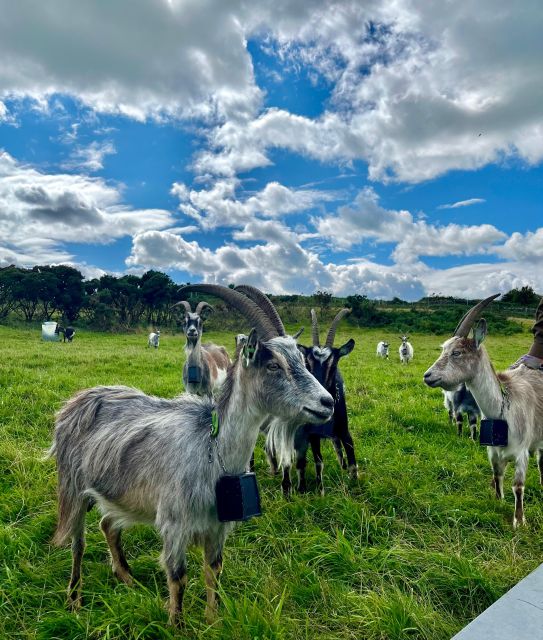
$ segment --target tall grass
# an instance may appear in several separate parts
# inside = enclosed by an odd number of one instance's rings
[[[387,639],[420,638],[431,640],[447,639],[540,563],[543,511],[535,464],[529,470],[526,491],[527,526],[514,532],[511,527],[513,499],[508,491],[504,503],[496,502],[489,487],[489,467],[484,449],[457,435],[448,422],[439,391],[424,388],[421,374],[439,353],[439,337],[412,335],[416,359],[407,367],[400,366],[395,348],[388,363],[374,356],[377,339],[399,340],[380,331],[354,330],[337,335],[337,343],[353,335],[358,343],[353,353],[343,361],[351,425],[361,469],[360,481],[352,482],[339,470],[330,443],[324,444],[326,496],[311,493],[286,500],[280,495],[278,478],[269,477],[260,445],[255,456],[265,515],[239,526],[226,543],[220,620],[208,627],[202,617],[205,595],[199,550],[190,552],[185,628],[177,633],[166,626],[166,581],[157,562],[161,543],[151,528],[136,527],[125,534],[126,549],[137,583],[133,589],[116,582],[108,565],[106,545],[98,529],[98,513],[88,514],[88,548],[83,562],[85,605],[77,616],[65,609],[65,592],[70,570],[70,551],[49,545],[55,524],[55,464],[41,459],[50,442],[54,411],[76,390],[98,384],[126,384],[169,398],[181,391],[182,337],[163,334],[159,351],[146,348],[146,335],[113,335],[79,332],[73,344],[42,343],[38,331],[0,327],[2,350],[0,369],[0,638],[65,639],[165,639],[186,637],[253,639]],[[488,348],[498,368],[506,366],[527,349],[531,337],[527,334],[488,339]],[[233,334],[211,333],[207,337],[233,349]]]

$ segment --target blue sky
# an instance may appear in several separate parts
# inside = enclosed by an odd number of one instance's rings
[[[183,0],[142,0],[128,17],[121,6],[79,5],[62,0],[51,0],[47,14],[2,1],[4,18],[0,24],[0,218],[0,266],[68,263],[80,268],[88,278],[105,273],[141,273],[150,268],[166,270],[176,281],[247,282],[272,292],[310,293],[320,288],[339,294],[364,293],[371,297],[416,299],[428,294],[480,296],[528,284],[543,292],[542,160],[543,156],[542,6],[528,1],[521,13],[505,2],[478,2],[476,22],[469,18],[472,3],[462,0],[444,12],[428,6],[416,9],[408,2],[312,2],[194,3]]]

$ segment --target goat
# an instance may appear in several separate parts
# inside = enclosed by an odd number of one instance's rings
[[[215,617],[217,580],[221,571],[223,545],[234,524],[218,521],[215,494],[216,481],[225,473],[238,474],[245,472],[259,432],[259,425],[270,416],[278,417],[287,427],[287,432],[294,432],[300,424],[325,422],[333,415],[334,399],[306,369],[295,340],[277,327],[261,308],[244,295],[226,287],[202,284],[183,287],[180,292],[198,291],[219,297],[243,314],[253,327],[243,354],[231,366],[216,405],[211,397],[185,393],[173,399],[158,398],[128,387],[96,387],[82,391],[71,398],[57,414],[54,441],[49,453],[57,458],[59,515],[54,542],[61,545],[71,538],[73,564],[68,590],[68,601],[74,609],[81,605],[81,571],[86,513],[95,503],[102,513],[101,527],[110,550],[113,573],[128,585],[133,581],[121,543],[121,529],[134,523],[155,525],[163,540],[162,563],[166,571],[169,590],[169,620],[173,625],[180,621],[184,591],[187,583],[186,550],[190,544],[203,545],[207,599],[206,616],[210,621]],[[212,416],[215,409],[218,420],[219,432],[212,438]]]
[[[203,301],[199,302],[193,313],[189,302],[184,300],[177,303],[174,307],[179,305],[185,308],[185,316],[183,324],[183,331],[186,337],[186,360],[183,368],[182,379],[186,391],[200,395],[212,395],[218,391],[226,378],[227,370],[231,363],[229,355],[225,348],[211,343],[202,344],[203,324],[213,309],[209,304]]]
[[[59,335],[59,337],[61,333],[63,337],[63,342],[72,342],[76,332],[74,328],[70,326],[65,327],[57,323],[55,330],[55,334]]]
[[[487,322],[480,317],[482,312],[499,294],[489,297],[475,305],[461,320],[452,337],[442,345],[442,354],[424,375],[424,382],[429,386],[452,390],[464,382],[472,394],[483,415],[488,419],[504,419],[508,426],[508,443],[505,447],[489,446],[487,450],[493,473],[493,484],[497,498],[504,499],[503,484],[505,470],[510,461],[515,461],[515,471],[513,489],[515,504],[513,527],[525,523],[523,500],[526,473],[530,453],[537,453],[541,484],[543,485],[543,374],[521,363],[514,369],[496,373],[482,343],[487,334]],[[471,339],[468,333],[473,329]]]
[[[412,346],[409,342],[409,336],[400,336],[402,343],[399,348],[400,363],[404,364],[408,364],[412,360],[414,355],[414,351]]]
[[[382,358],[388,359],[389,357],[389,343],[387,342],[381,341],[377,344],[377,348],[376,355]]]
[[[155,332],[151,332],[148,337],[148,347],[152,347],[157,348],[159,347],[160,331],[158,330]]]
[[[463,414],[467,414],[470,430],[470,436],[472,440],[476,440],[477,434],[477,423],[480,416],[480,411],[471,392],[467,389],[465,384],[461,384],[456,389],[449,391],[443,389],[444,401],[444,405],[448,412],[450,422],[457,425],[458,436],[462,436],[463,424]]]
[[[297,346],[304,355],[307,368],[311,373],[334,398],[334,413],[330,423],[320,425],[319,430],[310,425],[305,425],[296,432],[293,443],[298,479],[297,490],[302,493],[307,490],[305,474],[307,449],[311,446],[315,463],[317,487],[320,493],[325,494],[322,480],[323,460],[321,450],[321,439],[329,435],[332,439],[340,466],[344,469],[348,469],[352,478],[357,478],[358,472],[353,441],[348,426],[348,419],[343,380],[338,368],[339,359],[351,353],[355,345],[353,338],[337,349],[333,346],[335,335],[339,322],[351,310],[343,308],[333,320],[326,339],[325,345],[321,347],[316,314],[313,308],[311,312],[312,326],[312,346],[308,347],[301,345]],[[266,451],[272,472],[277,472],[277,448],[274,442],[278,421],[271,421],[266,444]],[[291,492],[290,461],[285,461],[285,455],[280,455],[283,470],[282,485],[283,494],[287,495]],[[347,458],[346,462],[343,453],[343,447]]]

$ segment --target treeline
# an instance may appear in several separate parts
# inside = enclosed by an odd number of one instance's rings
[[[39,322],[51,319],[70,324],[76,323],[100,330],[127,330],[139,327],[179,328],[182,320],[182,312],[172,307],[179,299],[178,286],[167,274],[152,269],[142,275],[104,276],[86,281],[76,268],[60,265],[56,266],[38,266],[28,269],[11,266],[0,269],[0,322],[22,321]],[[360,327],[380,327],[387,331],[445,333],[452,332],[465,311],[474,301],[449,297],[430,296],[415,303],[409,303],[396,298],[390,301],[376,301],[359,294],[340,299],[325,291],[318,291],[312,295],[280,295],[271,297],[285,323],[308,325],[310,308],[316,308],[323,327],[343,305],[351,308],[352,312],[347,321]],[[531,316],[531,308],[537,305],[539,297],[529,286],[507,292],[499,303],[495,303],[484,313],[494,333],[513,333],[524,330],[519,323],[509,320],[511,304],[522,305]],[[206,324],[209,329],[246,329],[241,317],[217,299],[207,298],[217,311]],[[193,305],[203,296],[191,294]]]
[[[83,322],[96,329],[130,328],[142,325],[166,326],[175,322],[176,314],[170,307],[178,300],[177,291],[179,287],[167,274],[151,270],[141,276],[127,275],[120,277],[105,275],[99,278],[84,280],[82,274],[75,268],[60,265],[56,266],[37,266],[30,269],[25,269],[12,266],[0,269],[0,321],[15,317],[29,322],[55,319],[67,323]]]

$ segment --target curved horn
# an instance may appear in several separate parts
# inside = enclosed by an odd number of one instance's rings
[[[311,309],[312,336],[313,346],[320,346],[319,332],[318,327],[318,323],[316,313],[314,309]]]
[[[326,339],[325,346],[330,348],[334,347],[333,346],[336,331],[339,324],[342,319],[352,311],[347,308],[342,308],[338,313],[332,322]]]
[[[281,337],[286,335],[283,323],[278,313],[273,304],[265,294],[255,287],[248,285],[237,285],[235,289],[249,298],[259,306],[268,316]]]
[[[303,332],[304,331],[304,327],[301,327],[293,336],[294,339],[297,340]]]
[[[481,301],[473,307],[464,315],[453,334],[454,336],[463,337],[467,337],[476,320],[479,318],[483,310],[495,299],[502,294],[495,294]]]
[[[204,301],[200,301],[197,306],[194,313],[200,315],[204,309],[209,309],[212,311],[214,311],[213,307],[211,305]]]
[[[189,302],[185,300],[182,300],[172,305],[172,309],[175,307],[179,306],[183,306],[185,310],[186,314],[188,314],[192,313],[192,310]]]
[[[264,341],[278,336],[278,332],[262,309],[249,298],[239,292],[224,286],[212,284],[196,284],[194,285],[188,285],[180,288],[179,293],[183,294],[195,291],[215,296],[223,300],[242,314],[256,330],[259,338]]]

